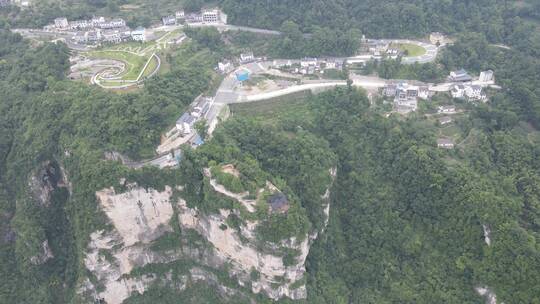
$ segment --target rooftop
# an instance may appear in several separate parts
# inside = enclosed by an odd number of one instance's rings
[[[283,193],[279,192],[274,194],[268,198],[268,202],[270,206],[273,211],[285,211],[287,210],[289,206],[289,202],[287,198]]]

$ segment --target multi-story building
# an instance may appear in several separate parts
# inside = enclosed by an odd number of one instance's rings
[[[56,18],[54,21],[55,27],[58,29],[67,29],[69,27],[69,23],[67,19],[68,18],[62,17],[60,18]]]
[[[249,62],[254,60],[255,59],[253,53],[254,52],[248,52],[244,53],[241,53],[240,56],[240,61],[243,62]]]
[[[146,41],[146,32],[145,28],[141,27],[136,28],[132,33],[131,31],[131,38],[136,41],[142,41],[142,42]]]
[[[217,9],[213,9],[211,10],[204,10],[202,13],[202,21],[206,23],[217,23],[221,21],[221,15],[220,17],[221,12]]]
[[[69,28],[73,30],[80,29],[78,30],[83,30],[88,28],[91,27],[91,23],[90,23],[86,20],[75,20],[77,21],[73,21],[69,22]]]
[[[488,82],[493,81],[494,76],[494,72],[491,70],[487,70],[489,71],[483,71],[481,72],[479,77],[479,81],[484,82]]]
[[[462,70],[454,71],[450,72],[450,77],[448,78],[452,81],[459,82],[469,82],[473,79],[472,78],[465,70],[461,69]]]
[[[184,10],[180,10],[175,12],[175,18],[178,20],[184,20],[185,18],[185,14]]]
[[[172,16],[168,16],[162,17],[162,22],[164,26],[176,25],[176,17],[171,15]]]
[[[125,27],[126,26],[126,22],[122,19],[120,18],[116,18],[118,19],[113,19],[109,21],[105,21],[98,24],[98,27],[104,29],[108,29]]]

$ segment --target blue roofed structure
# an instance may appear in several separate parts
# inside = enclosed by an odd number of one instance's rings
[[[196,135],[193,140],[193,145],[195,146],[199,146],[203,144],[204,144],[204,140],[201,138],[199,134],[196,134]]]
[[[245,81],[249,79],[249,71],[245,70],[240,70],[242,71],[237,72],[236,75],[237,80],[242,82]]]

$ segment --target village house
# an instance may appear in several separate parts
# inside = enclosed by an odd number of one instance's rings
[[[107,30],[102,33],[103,40],[104,42],[115,43],[120,43],[122,40],[122,36],[120,31],[116,30]]]
[[[255,58],[253,52],[247,52],[245,53],[241,53],[240,56],[240,62],[245,63],[249,62],[254,61]]]
[[[202,13],[202,18],[203,22],[208,23],[218,23],[216,22],[220,21],[220,11],[216,9],[211,9],[213,10],[204,10]]]
[[[482,93],[482,87],[477,85],[470,85],[465,87],[465,95],[469,101],[483,100],[485,97]]]
[[[82,30],[87,29],[92,27],[92,25],[86,20],[75,20],[77,21],[73,21],[69,22],[69,28],[73,30]]]
[[[317,58],[309,58],[305,57],[307,58],[302,59],[300,63],[300,66],[306,68],[310,66],[316,66],[317,64]]]
[[[284,213],[288,211],[290,207],[290,203],[284,193],[279,192],[274,194],[268,198],[268,203],[270,207],[270,211],[272,212],[279,213]]]
[[[121,28],[126,26],[126,22],[122,19],[121,18],[112,19],[112,20],[101,22],[103,23],[98,24],[98,27],[102,29],[108,29]]]
[[[204,116],[208,111],[213,98],[200,96],[195,100],[195,105],[192,110],[191,115],[192,116],[196,118],[200,118]]]
[[[395,109],[400,113],[408,113],[414,111],[416,111],[417,107],[418,87],[416,86],[412,86],[406,83],[399,83],[396,87],[395,94],[394,103]]]
[[[181,21],[185,20],[185,14],[184,10],[180,10],[175,12],[175,17],[178,21],[183,20]]]
[[[200,14],[195,13],[191,13],[186,15],[185,16],[185,21],[188,23],[201,23],[203,22],[202,15]]]
[[[447,116],[443,117],[442,117],[438,119],[438,120],[440,124],[441,125],[445,125],[451,123],[453,121],[451,117]]]
[[[225,62],[218,62],[218,71],[223,74],[225,74],[231,72],[234,67],[233,67],[232,63],[228,61],[223,61]]]
[[[461,84],[459,84],[453,86],[450,92],[452,97],[455,98],[463,98],[464,96],[465,90],[465,86]]]
[[[162,17],[162,22],[164,26],[167,26],[176,25],[177,20],[176,17],[171,15],[172,16],[168,16]]]
[[[463,69],[459,70],[450,72],[449,80],[456,82],[468,82],[472,81],[472,77]]]
[[[438,32],[433,32],[432,34],[431,32],[429,39],[431,43],[438,46],[446,44],[445,43],[445,37],[442,33]]]
[[[57,18],[54,20],[54,24],[57,29],[66,29],[70,26],[69,25],[67,18],[63,17],[59,18]]]
[[[462,99],[460,98],[465,98],[470,101],[483,100],[487,98],[484,93],[483,95],[483,90],[481,86],[477,85],[473,85],[465,84],[467,85],[460,84],[458,85],[454,85],[450,92],[452,97]]]
[[[429,97],[429,90],[427,86],[412,85],[405,82],[401,82],[399,83],[392,83],[388,84],[383,88],[382,92],[383,96],[388,97],[394,98],[394,105],[396,110],[400,113],[407,113],[412,111],[416,111],[417,108],[418,98],[425,99],[427,100]]]
[[[139,41],[143,42],[146,41],[146,29],[142,27],[138,27],[133,31],[131,33],[131,38],[135,41]]]
[[[441,138],[437,139],[437,145],[439,148],[448,149],[453,149],[454,147],[454,142],[452,139],[448,138]]]
[[[191,115],[192,114],[185,112],[176,122],[176,127],[178,131],[182,132],[182,134],[186,135],[191,133],[192,131],[193,124],[195,123],[196,119],[196,118]]]
[[[343,68],[343,61],[341,60],[336,59],[332,59],[330,60],[326,60],[324,69],[331,69],[342,70]]]
[[[487,70],[489,71],[483,71],[480,73],[479,80],[481,82],[488,82],[493,81],[494,76],[494,72],[491,70]]]
[[[451,105],[449,106],[439,106],[438,109],[438,113],[441,114],[454,114],[456,113],[456,109],[455,106]]]

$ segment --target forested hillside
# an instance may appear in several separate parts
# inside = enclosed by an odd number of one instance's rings
[[[86,1],[82,6],[55,5],[33,18],[32,12],[10,8],[2,12],[0,44],[0,303],[81,303],[76,288],[89,273],[83,264],[91,232],[111,228],[96,199],[96,191],[118,184],[120,178],[160,190],[170,184],[183,185],[188,204],[204,212],[230,207],[230,200],[206,201],[204,167],[233,161],[257,185],[271,179],[296,202],[289,214],[267,217],[259,235],[274,241],[316,230],[320,232],[307,257],[307,299],[297,303],[484,303],[474,288],[487,286],[503,303],[540,303],[540,139],[536,137],[540,126],[540,35],[534,24],[540,15],[540,4],[498,0],[464,1],[395,0],[381,1],[299,1],[219,0],[233,23],[282,30],[284,34],[273,41],[273,54],[297,57],[308,55],[346,55],[355,52],[357,39],[362,33],[372,37],[421,37],[434,30],[454,34],[455,43],[445,48],[435,64],[404,66],[397,61],[378,66],[388,79],[404,74],[426,79],[442,78],[452,69],[465,68],[474,73],[488,69],[494,70],[500,90],[491,92],[489,103],[470,107],[454,126],[464,140],[453,150],[437,149],[438,126],[420,114],[383,116],[376,111],[364,91],[348,86],[285,102],[284,111],[236,112],[216,130],[213,137],[197,150],[186,148],[179,168],[131,170],[117,162],[105,160],[105,152],[116,151],[136,159],[151,157],[161,135],[196,96],[211,89],[215,64],[229,52],[216,29],[186,30],[191,40],[163,59],[171,71],[147,80],[143,88],[135,92],[113,93],[82,83],[66,80],[70,51],[63,43],[33,45],[5,29],[10,26],[40,26],[62,13],[74,17],[115,10],[131,1]],[[154,285],[144,294],[129,298],[128,303],[242,303],[236,298],[226,299],[213,287],[198,282],[185,291]],[[150,264],[145,270],[178,273],[194,261],[179,260],[169,264]],[[321,195],[330,183],[328,168],[338,168],[330,193],[329,221],[326,225]],[[245,286],[239,286],[224,268],[219,277],[227,288],[250,292]],[[177,245],[178,227],[158,246]],[[50,198],[43,200],[39,183],[50,186]],[[261,294],[249,296],[257,303],[273,302]],[[195,10],[206,1],[186,1]]]
[[[105,151],[118,151],[134,157],[153,155],[153,150],[163,129],[174,122],[177,114],[198,95],[209,87],[211,80],[212,55],[207,50],[188,45],[177,51],[170,59],[171,70],[168,74],[152,78],[141,92],[120,95],[65,80],[69,51],[63,44],[47,44],[33,49],[18,35],[0,29],[0,87],[3,92],[0,96],[0,184],[1,250],[0,271],[0,303],[66,303],[74,294],[74,287],[80,274],[80,255],[86,247],[89,233],[103,223],[95,204],[95,191],[106,186],[127,168],[103,161]],[[73,186],[69,201],[64,187],[52,193],[53,208],[44,208],[37,198],[34,188],[28,187],[31,177],[43,168],[47,168],[49,161],[56,172],[61,165],[70,172],[69,179]],[[53,262],[37,266],[34,258],[41,252],[41,242],[46,238],[55,257]]]

